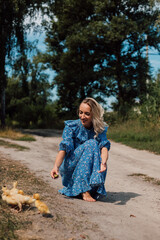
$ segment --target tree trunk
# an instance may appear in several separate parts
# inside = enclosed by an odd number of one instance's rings
[[[1,122],[1,127],[4,128],[5,126],[5,91],[6,83],[5,66],[5,46],[3,26],[2,25],[2,29],[0,29],[0,35],[1,33],[0,40],[0,97],[1,101],[0,99],[1,106],[0,110],[1,110],[0,118]]]
[[[4,128],[5,126],[5,92],[6,82],[5,67],[5,59],[4,52],[3,50],[2,52],[0,48],[0,95],[1,101],[0,100],[1,104],[1,113],[0,117],[1,123],[1,127]]]
[[[6,20],[5,16],[6,12],[6,3],[7,2],[3,1],[2,9],[2,13],[0,17],[1,17],[0,34],[0,96],[1,102],[0,100],[1,105],[1,109],[0,107],[1,113],[0,117],[1,123],[1,127],[4,128],[5,126],[5,95],[6,81],[5,66],[6,48],[6,43],[7,39],[6,32]]]
[[[4,87],[1,91],[1,127],[4,128],[5,126],[5,91]]]
[[[117,61],[116,68],[117,83],[118,89],[118,93],[117,97],[118,103],[118,111],[121,116],[123,105],[123,95],[122,80],[121,76],[122,72],[121,61],[121,44],[119,43],[118,45],[117,43],[116,60]]]

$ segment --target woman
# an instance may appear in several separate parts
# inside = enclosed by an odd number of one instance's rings
[[[55,179],[60,172],[62,179],[63,189],[59,191],[60,193],[71,197],[75,196],[82,195],[83,200],[91,202],[97,201],[92,197],[92,193],[97,193],[102,195],[106,195],[104,184],[106,176],[108,155],[108,152],[110,148],[110,143],[107,139],[106,133],[107,129],[106,125],[103,121],[103,115],[104,111],[100,104],[96,103],[98,102],[92,98],[87,98],[82,101],[79,107],[79,120],[73,120],[65,121],[65,127],[63,133],[63,139],[60,144],[59,151],[53,168],[51,172],[51,177]]]

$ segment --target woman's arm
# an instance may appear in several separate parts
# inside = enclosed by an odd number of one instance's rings
[[[74,147],[73,136],[72,138],[73,134],[73,129],[71,128],[67,125],[66,125],[63,131],[62,138],[63,136],[63,140],[60,143],[59,147],[59,151],[57,155],[53,169],[51,171],[51,177],[53,178],[57,178],[58,176],[59,171],[59,167],[60,167],[64,159],[65,155],[71,153],[69,152],[74,151]]]
[[[108,149],[105,147],[104,146],[101,150],[101,160],[102,158],[101,167],[99,173],[104,172],[107,168],[108,153]]]
[[[66,152],[62,150],[60,150],[57,155],[53,169],[51,171],[51,177],[53,178],[57,178],[57,177],[59,173],[59,168],[61,165],[64,159]]]

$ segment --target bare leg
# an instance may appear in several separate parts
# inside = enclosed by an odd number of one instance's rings
[[[93,198],[91,196],[89,192],[84,192],[86,193],[82,193],[82,196],[83,200],[90,202],[94,202],[97,201]]]

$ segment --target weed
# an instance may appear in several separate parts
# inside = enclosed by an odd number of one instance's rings
[[[9,148],[14,148],[20,151],[27,150],[29,150],[29,148],[27,147],[16,144],[11,143],[7,141],[4,141],[0,139],[0,146],[3,146]]]
[[[10,212],[7,204],[0,198],[0,223],[1,221],[0,228],[0,239],[3,240],[14,239],[18,239],[17,234],[16,236],[15,231],[21,228],[23,228],[30,224],[29,222],[22,221],[20,217],[16,216]]]
[[[147,150],[151,152],[153,152],[157,154],[160,154],[160,147],[159,149],[160,143],[160,130],[156,128],[150,128],[143,125],[138,121],[140,120],[130,120],[126,122],[121,122],[118,124],[109,127],[108,132],[108,137],[114,141],[119,142],[120,142],[134,148],[142,150]]]
[[[160,185],[160,179],[155,179],[157,178],[150,177],[145,174],[139,173],[134,173],[127,176],[133,176],[142,178],[143,180],[149,182],[153,184]]]

